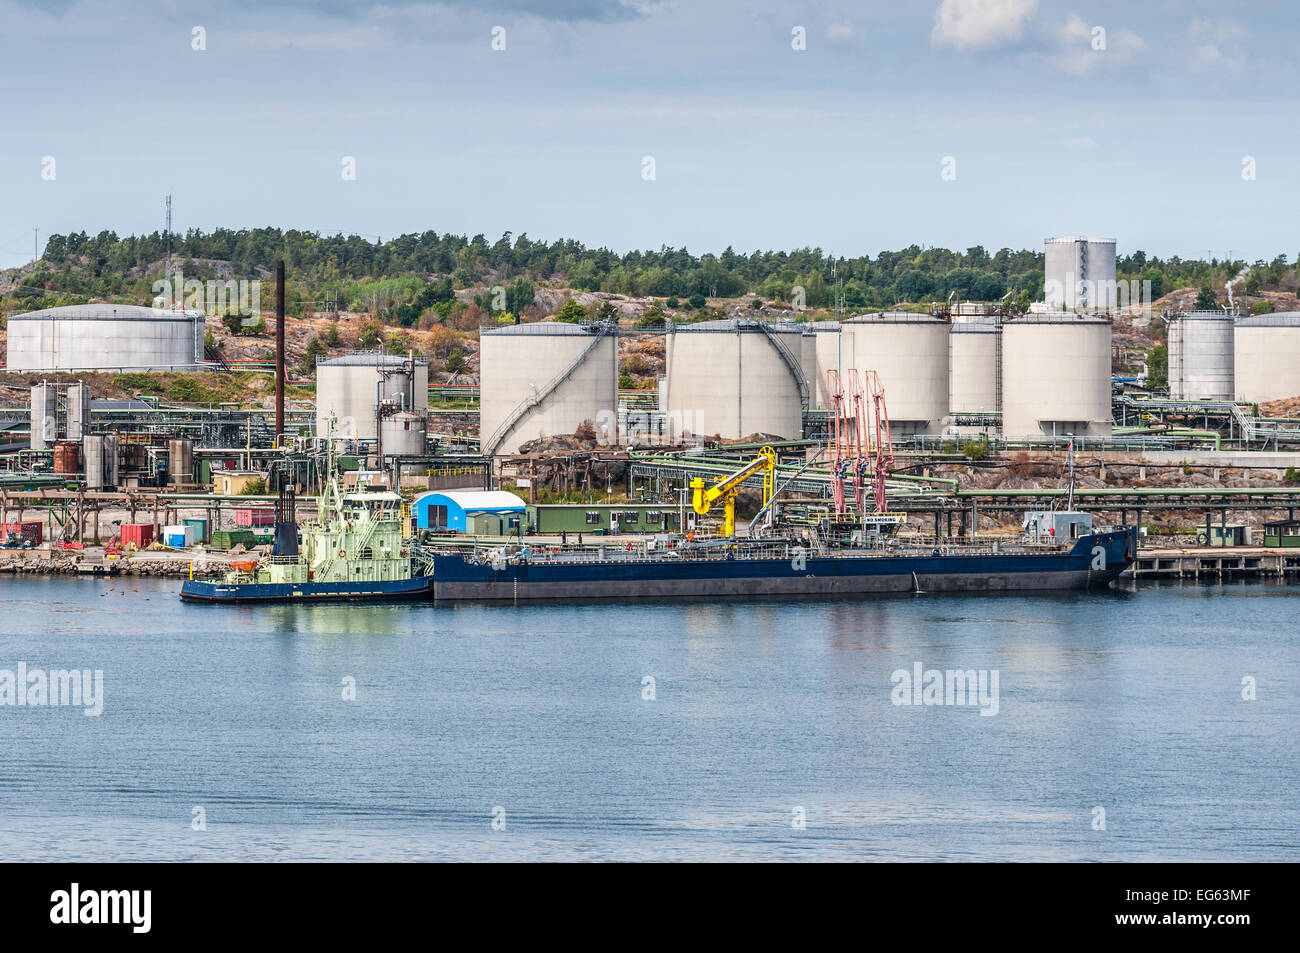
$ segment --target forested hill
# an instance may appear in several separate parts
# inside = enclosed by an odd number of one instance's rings
[[[837,277],[842,284],[843,304],[848,309],[878,308],[957,295],[966,300],[998,300],[1010,290],[1017,301],[1042,298],[1043,252],[1003,249],[991,254],[979,245],[961,252],[917,246],[856,257],[833,257],[818,249],[693,254],[684,248],[620,253],[568,239],[546,242],[507,233],[497,240],[431,232],[378,239],[273,228],[221,229],[173,235],[173,256],[188,277],[267,278],[277,258],[285,258],[298,300],[331,301],[339,308],[364,308],[378,281],[403,278],[399,286],[416,294],[421,281],[449,279],[457,290],[522,279],[539,285],[640,296],[725,298],[751,294],[775,301],[788,301],[792,286],[804,286],[809,308],[831,306]],[[49,237],[40,263],[0,286],[1,304],[23,307],[71,302],[93,297],[148,301],[168,244],[164,233],[124,237],[106,231],[92,237],[83,232]],[[1137,251],[1118,260],[1119,278],[1151,280],[1153,299],[1176,287],[1208,285],[1216,290],[1245,267],[1241,261],[1163,259]],[[1283,254],[1270,263],[1257,262],[1250,273],[1257,286],[1276,287],[1295,281],[1296,270]]]

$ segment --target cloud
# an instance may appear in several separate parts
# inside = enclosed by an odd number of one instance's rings
[[[991,47],[1018,38],[1027,20],[1037,11],[1038,0],[942,0],[935,14],[931,42],[935,46],[947,46],[960,50],[971,50]]]
[[[1245,29],[1235,21],[1198,18],[1192,20],[1187,31],[1190,47],[1186,56],[1187,67],[1194,72],[1213,69],[1226,69],[1236,73],[1246,66],[1245,52],[1241,42],[1246,34]]]
[[[663,0],[498,0],[492,6],[494,13],[518,14],[545,20],[564,22],[613,22],[635,19],[648,14],[662,4]],[[343,19],[363,19],[382,8],[432,8],[459,9],[475,13],[482,13],[482,0],[232,0],[236,6],[255,7],[260,13],[272,8],[287,9]]]
[[[1057,34],[1060,48],[1053,60],[1058,69],[1065,73],[1080,76],[1103,64],[1110,65],[1125,64],[1133,61],[1146,50],[1146,43],[1136,34],[1124,28],[1109,28],[1101,24],[1090,24],[1073,11]]]
[[[839,43],[852,41],[856,35],[856,31],[852,23],[847,21],[843,21],[829,24],[826,29],[826,36],[829,41]]]
[[[1064,147],[1073,151],[1083,151],[1093,149],[1097,147],[1096,141],[1090,136],[1082,136],[1069,138],[1062,141]]]

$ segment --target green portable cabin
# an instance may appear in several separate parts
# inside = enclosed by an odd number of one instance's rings
[[[1248,528],[1241,524],[1229,524],[1225,526],[1219,523],[1211,523],[1208,528],[1203,523],[1199,529],[1196,537],[1198,545],[1213,547],[1230,547],[1248,545],[1250,541],[1250,534]]]
[[[529,532],[538,534],[589,533],[600,535],[615,533],[633,533],[642,534],[680,532],[680,511],[674,504],[618,503],[613,504],[529,504],[526,511]]]
[[[1290,520],[1285,520],[1266,522],[1264,526],[1264,546],[1275,548],[1300,548],[1300,520]]]

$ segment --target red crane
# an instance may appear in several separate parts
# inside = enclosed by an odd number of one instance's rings
[[[874,439],[870,448],[874,478],[874,500],[876,512],[882,514],[887,511],[886,490],[886,479],[894,461],[889,420],[885,400],[885,391],[879,376],[876,371],[866,371],[867,391],[872,405],[873,431],[872,435]]]
[[[838,372],[832,369],[827,371],[827,388],[830,421],[828,438],[832,444],[832,452],[830,476],[831,490],[837,516],[845,512],[845,475],[846,463],[844,451],[847,422],[845,418],[845,397]]]

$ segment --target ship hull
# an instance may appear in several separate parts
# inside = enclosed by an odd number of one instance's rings
[[[433,578],[428,576],[418,576],[411,579],[357,583],[245,583],[231,584],[220,582],[189,580],[183,583],[180,598],[185,601],[227,604],[274,603],[368,602],[405,600],[427,598],[433,594]]]
[[[1068,552],[922,556],[833,556],[798,559],[635,559],[585,563],[539,562],[508,565],[498,571],[458,554],[435,555],[434,598],[440,601],[508,601],[822,596],[943,592],[988,593],[1013,591],[1094,589],[1109,586],[1132,562],[1136,546],[1135,528],[1084,536]]]

